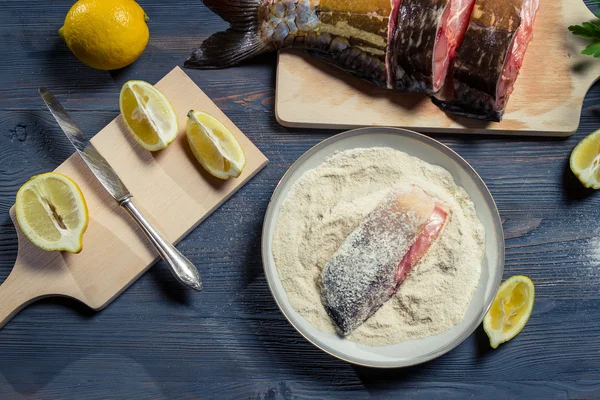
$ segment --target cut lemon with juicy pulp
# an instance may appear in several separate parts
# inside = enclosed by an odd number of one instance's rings
[[[517,335],[523,329],[529,318],[532,312],[535,295],[534,283],[527,276],[513,276],[507,280],[501,285],[493,303],[488,313],[484,319],[484,329],[490,339],[490,343],[493,348],[497,348],[499,344],[509,341]]]
[[[600,131],[599,129],[585,138],[576,146],[571,155],[570,160],[570,167],[572,171],[586,188],[600,189]]]
[[[143,81],[128,81],[122,88],[120,95],[120,108],[124,123],[133,137],[141,146],[150,151],[157,151],[165,148],[177,138],[179,127],[177,117],[173,108],[166,97],[152,85]]]
[[[233,134],[220,122],[209,114],[193,110],[188,113],[187,130],[187,136],[189,144],[195,156],[200,163],[211,175],[224,180],[233,177],[237,177],[241,174],[246,163],[245,155],[241,146]]]
[[[64,175],[52,172],[33,177],[21,187],[17,194],[15,205],[17,221],[21,229],[31,242],[42,249],[50,251],[67,251],[75,254],[82,250],[82,238],[88,224],[88,209],[82,193],[76,183]]]

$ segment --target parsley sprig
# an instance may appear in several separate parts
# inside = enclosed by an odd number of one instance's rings
[[[599,20],[592,22],[584,22],[580,25],[574,25],[567,28],[574,34],[583,37],[594,42],[586,47],[581,53],[585,55],[590,55],[596,58],[600,58],[600,12],[595,14]],[[600,7],[600,0],[596,0],[596,5]]]

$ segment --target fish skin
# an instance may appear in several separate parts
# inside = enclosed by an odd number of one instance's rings
[[[473,28],[469,35],[465,35],[454,65],[454,99],[453,104],[447,107],[455,107],[454,113],[458,114],[463,113],[469,117],[499,122],[503,116],[504,110],[496,110],[496,89],[503,70],[505,60],[508,54],[510,44],[514,36],[514,32],[500,31],[489,32],[479,28]],[[489,48],[496,48],[499,50],[491,52]]]
[[[394,33],[393,47],[392,51],[395,56],[391,58],[392,62],[391,66],[394,76],[394,89],[401,91],[416,92],[432,94],[436,92],[434,88],[434,52],[442,17],[446,8],[449,4],[449,0],[403,0],[400,6],[397,25],[403,27]]]

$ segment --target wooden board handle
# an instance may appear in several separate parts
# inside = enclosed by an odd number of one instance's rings
[[[16,228],[19,244],[17,259],[10,275],[0,287],[0,329],[20,311],[28,305],[42,298],[53,296],[66,296],[78,299],[86,298],[84,297],[70,272],[65,259],[65,255],[59,252],[51,252],[40,249],[31,243],[24,234],[16,221],[14,206],[10,211],[10,215]]]
[[[15,274],[11,274],[0,287],[0,330],[8,322],[19,312],[28,305],[40,298],[44,297],[44,295],[40,294],[32,296],[32,292],[25,286],[29,283],[15,278]],[[19,271],[16,268],[12,270]]]

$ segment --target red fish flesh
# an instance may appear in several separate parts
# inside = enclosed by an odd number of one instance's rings
[[[425,254],[444,226],[449,214],[448,210],[416,186],[404,185],[395,188],[365,219],[348,237],[325,266],[322,273],[322,300],[326,310],[338,328],[341,334],[348,335],[372,315],[388,300],[394,295],[409,273]]]

